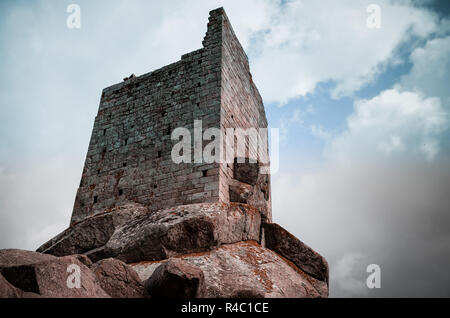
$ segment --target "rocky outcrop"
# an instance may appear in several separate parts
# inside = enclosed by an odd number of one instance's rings
[[[5,249],[0,251],[0,271],[5,268],[9,267],[18,266],[22,266],[35,264],[40,262],[51,261],[56,259],[56,257],[52,255],[45,254],[34,252],[15,249]]]
[[[0,272],[3,279],[1,284],[6,287],[11,297],[28,297],[87,298],[109,297],[109,295],[102,289],[98,283],[97,278],[92,271],[75,257],[71,256],[59,257],[33,252],[14,250],[2,250],[0,253]],[[80,287],[73,287],[68,281],[70,278],[70,269],[74,266],[79,269]]]
[[[34,252],[18,250],[0,250],[0,298],[33,298],[37,297],[52,298],[137,298],[148,297],[141,280],[133,268],[117,259],[106,259],[94,264],[86,256],[78,255],[60,257]],[[78,287],[74,275],[78,275],[80,284]]]
[[[49,253],[61,254],[61,240],[54,241],[57,247],[47,246],[44,253],[9,250],[0,251],[0,284],[2,288],[1,297],[107,297],[128,298],[153,297],[158,298],[231,297],[328,297],[328,265],[325,259],[279,225],[261,222],[261,213],[251,205],[239,203],[203,203],[165,209],[152,214],[146,212],[114,224],[113,232],[105,244],[84,253],[58,257]],[[75,263],[83,277],[81,289],[67,288],[68,267]],[[81,238],[89,236],[83,234],[83,224],[94,224],[88,220],[76,229]],[[73,236],[64,242],[79,242],[79,238]],[[93,216],[96,221],[105,216]],[[91,231],[93,227],[87,226],[87,232]]]
[[[216,202],[178,206],[153,213],[149,213],[135,206],[111,211],[111,215],[103,214],[94,216],[77,225],[40,248],[44,253],[9,250],[0,251],[0,284],[2,288],[1,297],[100,297],[133,298],[150,297],[163,298],[226,297],[328,297],[328,265],[325,259],[279,225],[263,222],[261,212],[252,205],[241,203],[228,204]],[[67,282],[68,276],[67,267],[72,264],[77,265],[83,278],[81,288],[68,288]],[[97,233],[104,227],[103,233]]]
[[[172,258],[167,261],[159,265],[154,271],[150,278],[145,281],[145,290],[154,298],[191,298],[200,297],[203,295],[205,287],[204,276],[203,271],[198,267],[182,260],[179,258]]]
[[[163,298],[230,297],[328,297],[328,265],[325,259],[279,225],[265,222],[260,210],[249,204],[233,202],[228,204],[217,202],[179,206],[150,213],[135,206],[111,211],[111,215],[104,214],[96,215],[72,227],[69,235],[59,236],[39,249],[45,253],[26,252],[15,250],[5,250],[0,253],[1,284],[4,288],[3,297],[148,297]],[[68,290],[65,280],[67,276],[66,268],[69,263],[78,265],[82,270],[84,285],[82,291]],[[103,226],[107,228],[100,234],[96,234]],[[71,252],[71,256],[57,257]]]
[[[277,224],[271,223],[266,223],[263,225],[265,242],[265,246],[292,262],[300,269],[309,275],[321,281],[328,283],[328,262],[320,255],[293,235]]]
[[[106,244],[117,228],[127,222],[147,213],[147,209],[141,205],[135,204],[128,204],[123,206],[97,214],[78,223],[73,225],[69,228],[37,249],[38,252],[61,256],[76,254],[81,254],[94,249],[101,247]]]
[[[94,264],[91,268],[98,280],[101,287],[113,298],[143,298],[146,294],[143,284],[134,269],[119,260],[110,258],[111,259],[106,259]]]
[[[204,274],[204,290],[200,297],[212,298],[225,297],[256,297],[260,298],[265,297],[327,297],[327,283],[316,280],[297,268],[292,262],[287,262],[281,257],[269,249],[264,248],[254,241],[247,241],[222,246],[208,252],[184,255],[176,258],[201,270]],[[166,268],[173,264],[173,260],[157,262],[144,262],[131,264],[142,280],[156,281],[160,280],[161,272],[166,272]],[[182,271],[185,266],[176,266]],[[165,268],[162,264],[168,264]],[[184,274],[176,274],[181,277]]]
[[[109,257],[117,258],[127,263],[143,261],[154,261],[166,259],[175,256],[195,252],[201,252],[209,250],[223,244],[249,240],[259,240],[260,236],[261,217],[257,210],[250,206],[241,204],[207,203],[203,203],[176,207],[159,211],[153,214],[148,214],[125,224],[116,230],[107,243],[102,247],[91,251],[86,254],[94,261]]]

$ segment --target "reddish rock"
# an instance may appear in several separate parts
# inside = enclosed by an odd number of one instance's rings
[[[213,298],[260,297],[286,297],[293,298],[326,297],[327,293],[323,293],[323,288],[327,289],[326,283],[318,282],[289,262],[284,259],[274,252],[261,246],[255,242],[241,242],[233,244],[224,245],[212,251],[176,257],[187,263],[195,266],[203,270],[205,288],[200,297]],[[143,281],[150,278],[159,266],[167,261],[160,262],[144,262],[131,264]]]
[[[300,269],[318,280],[328,283],[329,270],[327,261],[323,257],[283,228],[277,224],[273,223],[265,223],[263,224],[265,243],[265,247],[274,251],[294,263]]]
[[[126,264],[118,260],[110,258],[111,259],[106,259],[94,264],[91,269],[95,274],[103,290],[105,290],[111,297],[118,298],[142,298],[146,295],[143,284],[134,269]]]
[[[82,263],[75,257],[70,256],[62,257],[56,257],[49,255],[26,251],[14,250],[0,250],[0,272],[3,279],[1,283],[2,286],[7,286],[8,294],[3,297],[36,297],[77,298],[109,297],[107,293],[100,287],[95,276],[89,268]],[[75,265],[79,271],[81,284],[79,288],[70,288],[68,282],[74,272],[69,270],[71,265]],[[12,286],[15,290],[11,291]]]
[[[202,295],[204,288],[204,275],[201,269],[180,259],[172,258],[162,264],[161,264],[155,269],[152,275],[145,283],[145,288],[150,295],[154,298],[194,298]]]
[[[4,249],[0,251],[0,270],[6,267],[19,266],[35,264],[40,262],[56,260],[57,257],[50,255],[40,253],[36,252],[16,249]]]
[[[237,180],[231,179],[229,185],[229,191],[230,201],[233,202],[243,203],[247,204],[249,199],[253,194],[253,186],[250,185],[239,181]]]
[[[110,296],[100,287],[96,277],[89,268],[73,257],[69,256],[61,257],[54,261],[49,261],[37,264],[33,266],[36,274],[36,279],[39,287],[40,295],[47,297],[68,298],[106,298]],[[74,273],[72,272],[68,272],[69,267],[71,264],[78,266],[80,270],[81,285],[80,288],[69,288],[68,283],[69,275]]]
[[[90,258],[95,261],[110,257],[116,258],[128,263],[142,261],[153,261],[166,259],[174,256],[209,250],[221,244],[250,240],[259,240],[261,219],[259,211],[247,205],[239,204],[209,203],[203,203],[176,207],[159,211],[129,222],[117,230],[105,246],[87,253]]]
[[[36,290],[36,282],[34,272],[30,269],[32,265],[41,262],[56,260],[56,257],[35,252],[15,249],[5,249],[0,251],[0,298],[32,298],[41,297],[39,294],[31,292],[30,290]],[[2,275],[3,271],[8,278],[8,280]],[[16,287],[23,286],[23,290]]]
[[[93,263],[86,255],[77,254],[73,255],[70,255],[78,260],[85,265],[90,268],[93,264]]]

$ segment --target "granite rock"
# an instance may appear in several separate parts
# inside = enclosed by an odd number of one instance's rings
[[[201,297],[204,289],[204,275],[202,270],[196,266],[188,263],[179,258],[172,258],[157,267],[150,278],[145,283],[145,288],[150,295],[154,298],[192,298]]]
[[[263,225],[265,242],[265,247],[274,251],[289,260],[293,262],[296,266],[309,275],[321,281],[328,283],[329,275],[328,263],[323,257],[286,230],[277,224],[273,223],[265,223]]]
[[[189,253],[206,251],[223,244],[249,240],[259,240],[260,234],[261,215],[257,210],[250,206],[242,204],[206,203],[201,203],[165,209],[131,221],[117,229],[105,246],[86,254],[94,261],[105,258],[112,257],[119,259],[127,263],[143,261],[155,261]]]
[[[73,225],[69,228],[37,249],[38,252],[50,254],[57,256],[63,256],[75,254],[81,254],[102,246],[106,244],[116,229],[123,224],[148,212],[146,208],[138,204],[128,204],[123,206],[102,212]]]
[[[327,288],[326,283],[316,280],[299,269],[293,264],[269,249],[264,248],[254,241],[247,241],[224,245],[211,251],[185,255],[177,257],[187,263],[201,269],[204,275],[204,290],[201,297],[211,298],[272,297],[305,298],[327,297]],[[130,264],[136,271],[142,280],[146,280],[153,276],[157,269],[168,260],[157,262],[142,262]]]
[[[96,276],[102,289],[106,291],[112,298],[143,298],[146,294],[143,284],[134,269],[121,261],[116,259],[109,258],[100,261],[92,265],[91,269]]]
[[[14,250],[0,250],[0,272],[3,278],[1,284],[7,288],[7,292],[11,294],[7,297],[38,297],[67,298],[89,298],[110,297],[99,285],[97,279],[90,269],[82,263],[75,257],[70,256],[58,257],[26,251]],[[80,286],[69,284],[75,277],[71,275],[77,275],[80,279]]]

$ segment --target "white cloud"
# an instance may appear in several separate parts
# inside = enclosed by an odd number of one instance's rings
[[[325,139],[329,138],[332,135],[324,129],[321,125],[311,125],[310,127],[312,135],[313,135],[320,138]]]
[[[332,93],[337,97],[351,94],[371,81],[389,62],[394,61],[394,50],[401,43],[409,39],[411,35],[424,37],[437,30],[436,17],[425,10],[412,7],[411,1],[378,1],[381,7],[382,25],[381,29],[368,29],[366,23],[367,16],[366,7],[374,1],[349,1],[341,2],[329,0],[325,1],[292,1],[280,8],[274,8],[273,14],[258,39],[258,53],[253,55],[252,64],[254,77],[266,102],[285,102],[292,98],[312,93],[319,82],[336,81],[336,87]],[[239,27],[239,19],[235,24]]]
[[[364,262],[364,256],[360,254],[356,253],[350,253],[344,255],[336,262],[335,266],[331,268],[331,274],[336,282],[337,286],[333,286],[339,291],[341,297],[362,297],[367,295],[369,290],[368,289],[363,278]]]
[[[299,108],[297,108],[288,116],[284,115],[280,118],[279,122],[280,136],[280,141],[284,143],[287,139],[289,134],[289,130],[292,125],[302,125],[303,121],[302,114]]]
[[[411,72],[404,76],[398,86],[403,89],[420,92],[430,97],[437,97],[441,98],[441,102],[450,108],[450,91],[449,87],[450,75],[450,36],[433,39],[427,42],[425,46],[415,49],[410,56],[410,60],[413,65]]]
[[[409,156],[425,156],[429,161],[433,160],[439,150],[438,138],[447,128],[449,123],[448,114],[442,106],[439,98],[426,98],[417,93],[411,92],[402,92],[393,89],[382,92],[370,100],[360,100],[355,102],[355,108],[353,114],[348,118],[346,131],[333,139],[327,152],[328,156],[340,160],[359,160],[364,159],[370,162],[382,159],[393,159],[392,155],[400,155],[403,159]]]

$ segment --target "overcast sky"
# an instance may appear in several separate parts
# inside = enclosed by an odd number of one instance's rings
[[[102,89],[133,73],[140,75],[179,60],[181,55],[200,48],[210,10],[223,5],[236,33],[249,56],[253,78],[263,97],[270,126],[281,129],[280,170],[273,177],[273,219],[325,256],[330,264],[330,295],[339,297],[418,296],[450,296],[450,107],[450,13],[448,1],[370,0],[339,1],[213,0],[174,1],[15,1],[0,1],[0,178],[0,248],[34,249],[68,226]],[[369,290],[366,286],[366,266],[377,263],[381,268],[381,289]],[[81,29],[68,29],[66,7],[73,2],[81,6]],[[381,28],[367,28],[369,4],[378,4],[381,9]]]

